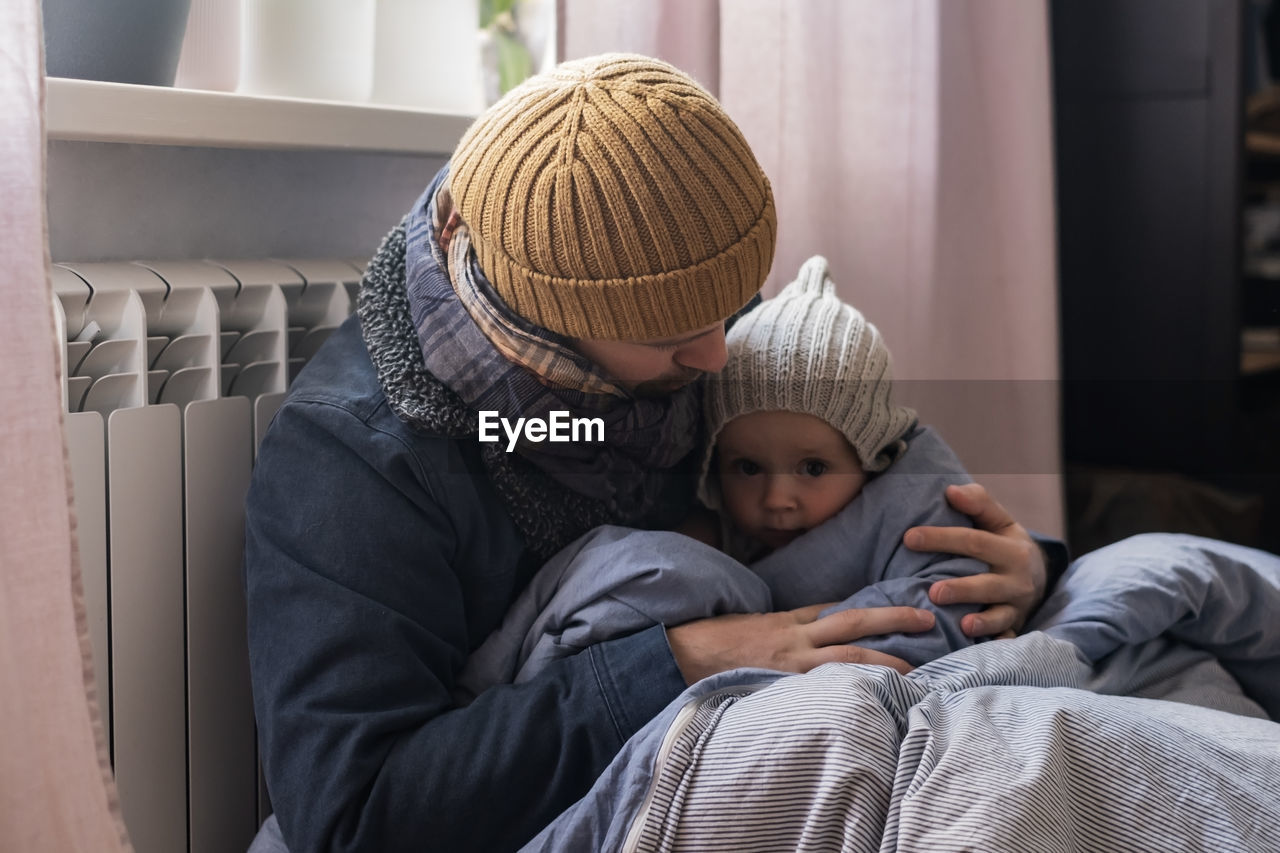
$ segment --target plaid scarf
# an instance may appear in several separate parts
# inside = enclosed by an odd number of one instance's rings
[[[563,337],[534,325],[511,312],[476,265],[465,225],[459,227],[449,242],[448,259],[439,247],[441,190],[447,191],[447,165],[433,180],[405,220],[405,273],[409,308],[427,370],[462,399],[470,409],[495,411],[512,422],[519,417],[547,419],[552,411],[568,411],[571,417],[600,417],[605,423],[603,443],[517,443],[517,452],[556,481],[603,504],[618,523],[648,526],[658,514],[666,524],[691,507],[692,451],[700,445],[700,382],[661,398],[637,398],[606,376],[588,359],[571,349]]]

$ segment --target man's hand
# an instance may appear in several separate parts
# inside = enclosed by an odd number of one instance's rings
[[[970,637],[995,636],[1012,637],[1043,599],[1047,576],[1044,555],[1025,529],[979,484],[947,487],[946,496],[950,506],[974,519],[976,528],[946,527],[918,527],[909,529],[904,535],[904,544],[913,550],[955,554],[980,560],[991,567],[987,573],[933,583],[929,592],[930,600],[939,605],[962,603],[993,605],[978,613],[966,615],[961,622],[961,629]]]
[[[674,657],[687,684],[692,684],[710,675],[740,667],[755,667],[792,672],[805,672],[822,664],[833,662],[875,664],[889,666],[904,674],[913,668],[901,659],[848,644],[863,638],[893,633],[913,633],[930,629],[935,622],[932,612],[908,607],[881,607],[840,611],[819,619],[817,615],[832,603],[773,613],[757,614],[732,614],[693,621],[667,630],[667,638]]]

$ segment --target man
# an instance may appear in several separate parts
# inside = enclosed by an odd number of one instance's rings
[[[742,665],[803,672],[828,660],[906,665],[848,644],[870,635],[923,630],[932,616],[906,607],[850,611],[815,621],[816,610],[717,617],[606,642],[557,663],[531,682],[491,689],[465,708],[453,706],[453,678],[547,556],[599,523],[670,527],[690,511],[699,413],[696,378],[725,365],[725,322],[754,298],[772,263],[776,225],[770,186],[736,127],[703,89],[668,65],[639,57],[610,55],[563,65],[512,92],[478,119],[400,227],[391,232],[365,272],[358,309],[299,376],[262,445],[248,504],[246,566],[252,675],[265,769],[282,836],[293,851],[504,850],[516,848],[582,794],[628,738],[694,679]],[[999,604],[965,629],[986,635],[1018,627],[1044,591],[1044,560],[1026,533],[978,488],[958,491],[954,501],[984,529],[917,530],[909,546],[968,554],[991,563],[995,572],[937,589],[954,600]],[[562,442],[546,440],[556,411],[601,424],[596,439]],[[481,427],[503,422],[498,441]]]

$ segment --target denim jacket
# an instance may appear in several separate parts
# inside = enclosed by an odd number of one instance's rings
[[[311,851],[499,851],[517,848],[585,793],[627,739],[685,689],[660,625],[602,643],[554,663],[528,682],[491,688],[464,709],[453,706],[454,682],[469,654],[500,624],[506,611],[540,566],[495,490],[473,437],[453,438],[411,426],[392,411],[354,317],[330,338],[296,380],[260,447],[246,508],[246,581],[251,672],[262,759],[276,817],[292,853]],[[1051,574],[1066,563],[1060,543],[1050,544]]]
[[[493,629],[541,562],[527,548],[479,463],[476,441],[423,434],[390,411],[354,317],[338,330],[299,376],[262,443],[247,503],[246,565],[251,671],[262,756],[272,801],[289,848],[301,851],[500,850],[516,848],[583,794],[625,741],[685,688],[660,626],[599,645],[557,663],[531,682],[492,689],[464,710],[452,707],[453,681],[469,654]]]

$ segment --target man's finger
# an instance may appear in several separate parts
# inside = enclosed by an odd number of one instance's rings
[[[988,572],[980,574],[934,582],[929,589],[930,600],[941,606],[958,603],[979,604],[1010,603],[1031,593],[1017,577]]]
[[[919,526],[908,529],[904,535],[904,544],[914,551],[957,554],[973,557],[984,562],[991,563],[986,552],[991,548],[999,545],[991,540],[999,537],[972,528],[955,527]]]
[[[866,637],[895,633],[915,633],[927,630],[934,625],[934,616],[930,611],[902,606],[891,607],[857,608],[833,613],[810,624],[806,632],[812,644],[816,647],[847,644]]]
[[[1018,611],[1010,605],[1002,604],[990,607],[976,614],[966,615],[961,622],[962,631],[971,638],[976,638],[997,635],[1015,629],[1018,618]]]
[[[998,532],[1016,523],[1007,510],[986,491],[984,487],[976,483],[962,485],[951,485],[946,490],[946,497],[950,505],[957,510],[971,517],[978,528],[989,531]]]
[[[972,528],[910,528],[901,541],[912,551],[921,551],[939,553],[953,553],[962,557],[971,557],[996,569],[1027,564],[1027,549],[1032,540],[1012,538]]]
[[[904,675],[912,671],[913,667],[904,660],[887,654],[853,645],[835,645],[815,649],[810,659],[812,663],[808,670],[827,663],[847,663],[877,665],[889,667]]]

